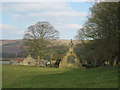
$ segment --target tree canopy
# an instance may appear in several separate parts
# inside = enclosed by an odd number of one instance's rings
[[[84,45],[78,45],[81,51],[81,55],[83,55],[88,61],[91,60],[95,65],[98,64],[102,65],[101,64],[106,61],[110,61],[112,63],[110,64],[115,64],[119,57],[118,52],[119,54],[118,48],[118,44],[120,32],[118,27],[119,23],[118,14],[118,8],[120,5],[118,2],[99,2],[94,4],[93,7],[90,8],[91,14],[88,18],[87,22],[84,25],[79,31],[78,29],[78,35],[76,36],[78,40],[89,40],[86,42],[84,42]]]
[[[25,40],[24,44],[25,44],[27,48],[25,49],[30,53],[28,54],[32,54],[36,59],[39,55],[40,59],[41,57],[43,58],[46,54],[47,56],[49,52],[47,50],[48,47],[51,47],[55,39],[59,38],[59,32],[56,30],[55,29],[50,23],[45,21],[46,22],[39,22],[34,25],[30,25],[27,29],[24,36],[24,42]]]

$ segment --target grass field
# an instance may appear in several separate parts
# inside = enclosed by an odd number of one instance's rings
[[[2,75],[3,81],[3,88],[117,88],[118,86],[118,72],[117,67],[107,67],[88,69],[67,69],[49,68],[32,67],[24,66],[19,66],[3,65],[3,77]]]

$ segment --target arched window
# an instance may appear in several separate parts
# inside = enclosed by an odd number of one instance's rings
[[[75,63],[75,57],[72,55],[71,55],[67,57],[67,62],[70,63]]]

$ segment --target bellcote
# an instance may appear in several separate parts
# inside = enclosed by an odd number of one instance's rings
[[[72,41],[72,38],[69,44],[69,51],[73,51],[73,45],[74,45]]]

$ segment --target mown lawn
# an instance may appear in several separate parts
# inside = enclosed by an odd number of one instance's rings
[[[24,66],[19,66],[3,65],[3,72],[2,76],[3,80],[3,88],[117,88],[118,86],[118,68],[116,67],[107,67],[87,69],[67,69],[49,68],[32,67]]]

